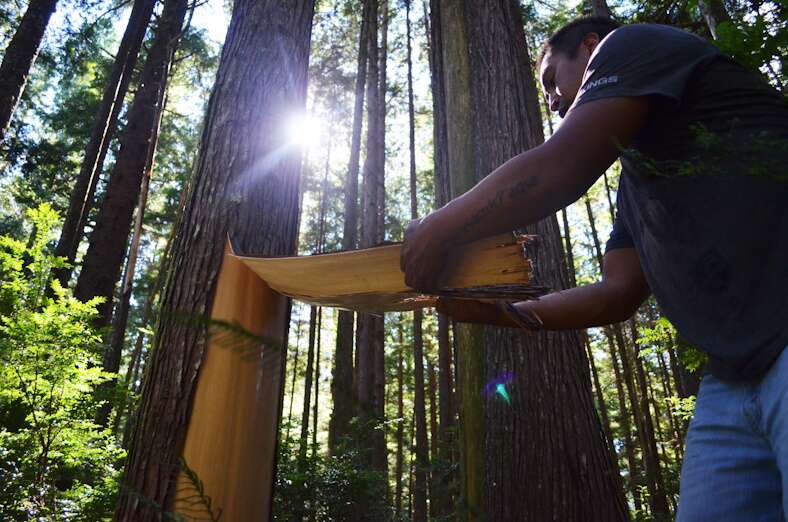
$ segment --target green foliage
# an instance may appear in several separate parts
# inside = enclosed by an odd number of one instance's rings
[[[54,297],[49,296],[51,269],[63,265],[63,260],[51,256],[47,250],[58,216],[47,204],[26,213],[34,231],[29,245],[6,236],[0,238],[0,433],[0,519],[37,519],[102,520],[111,514],[117,483],[116,463],[124,456],[108,432],[93,423],[96,405],[91,398],[94,387],[110,377],[98,367],[96,348],[100,339],[89,324],[96,315],[97,298],[84,304],[75,299],[54,280],[51,287]]]
[[[385,477],[370,469],[361,452],[348,441],[333,455],[324,455],[316,448],[305,452],[298,440],[286,439],[280,442],[274,500],[274,520],[286,521],[304,519],[332,521],[357,519],[384,520],[389,518],[385,489]],[[371,499],[374,504],[365,506],[366,513],[358,513],[359,499]]]
[[[639,353],[639,357],[644,357],[660,352],[664,352],[670,349],[676,349],[681,363],[689,372],[697,372],[707,361],[708,357],[698,349],[688,345],[682,345],[680,351],[676,344],[678,334],[674,326],[664,317],[660,317],[651,328],[643,326],[640,329],[640,338],[636,341],[642,347]]]

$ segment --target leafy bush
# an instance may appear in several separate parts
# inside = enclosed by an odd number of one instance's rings
[[[274,520],[288,521],[297,520],[389,520],[391,516],[386,500],[385,478],[380,473],[370,470],[368,464],[364,464],[362,452],[349,440],[333,455],[324,455],[310,448],[301,448],[298,440],[286,439],[280,442],[274,498]],[[360,503],[366,501],[361,513]]]
[[[117,488],[117,465],[123,455],[110,433],[93,422],[97,405],[93,393],[95,386],[110,376],[101,370],[97,354],[100,339],[91,326],[99,299],[83,303],[75,299],[50,276],[52,269],[64,265],[64,261],[49,254],[47,248],[58,216],[48,205],[26,212],[33,231],[29,244],[3,236],[0,241],[0,520],[101,520],[110,517]]]

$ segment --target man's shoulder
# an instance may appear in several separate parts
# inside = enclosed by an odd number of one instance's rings
[[[676,27],[660,24],[642,23],[622,26],[608,34],[601,42],[597,50],[599,54],[623,52],[630,54],[637,54],[664,51],[672,51],[678,49],[692,49],[705,52],[714,52],[716,48],[700,36]]]

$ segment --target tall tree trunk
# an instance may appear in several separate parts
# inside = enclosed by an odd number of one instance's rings
[[[730,22],[730,16],[722,0],[698,0],[698,7],[706,22],[709,30],[709,33],[714,40],[718,40],[719,36],[717,28],[720,23],[726,22]]]
[[[614,370],[619,400],[622,426],[625,431],[625,441],[630,474],[630,488],[636,508],[640,511],[640,496],[638,485],[640,476],[636,459],[630,421],[624,397],[624,385],[626,385],[626,391],[637,428],[637,436],[643,448],[642,432],[639,411],[639,406],[632,383],[632,379],[626,354],[626,347],[620,325],[617,324],[603,328],[609,344],[611,359]],[[603,269],[603,255],[596,227],[596,223],[590,199],[587,195],[583,197],[593,241],[594,255],[600,275]]]
[[[304,110],[314,0],[260,2],[236,0],[203,129],[193,186],[174,244],[172,263],[163,295],[154,344],[155,355],[150,360],[124,476],[124,486],[114,518],[120,522],[158,519],[158,506],[171,510],[174,503],[181,458],[197,473],[215,509],[222,509],[223,520],[262,520],[269,519],[278,421],[282,406],[283,364],[289,309],[287,301],[268,290],[257,277],[225,253],[228,233],[238,254],[293,255],[297,240],[300,158],[298,148],[282,141],[280,126],[290,113]],[[244,346],[247,357],[222,345],[218,336],[207,337],[206,315],[240,321],[245,312],[242,326],[267,340],[263,346],[251,342]],[[228,409],[220,397],[233,396],[235,406]],[[223,299],[220,306],[213,306],[214,297]]]
[[[69,263],[73,264],[89,213],[94,203],[95,192],[108,148],[117,127],[118,116],[123,104],[137,59],[155,4],[155,0],[135,0],[111,70],[109,74],[98,110],[94,117],[90,135],[79,173],[72,192],[60,237],[54,254],[66,258]],[[72,268],[64,267],[55,271],[56,276],[63,286],[66,286],[71,276]]]
[[[635,369],[635,376],[638,388],[640,403],[639,408],[642,416],[643,432],[643,450],[646,460],[647,483],[650,487],[650,499],[652,514],[657,519],[668,518],[670,513],[658,456],[655,434],[655,423],[649,407],[649,396],[645,372],[637,353],[637,346],[638,332],[634,319],[629,319],[629,323],[632,340],[632,356]]]
[[[145,169],[145,173],[142,180],[127,258],[125,272],[122,279],[118,305],[113,315],[112,328],[108,345],[104,351],[102,364],[104,371],[115,374],[119,371],[130,308],[130,304],[137,258],[142,235],[142,229],[156,148],[155,141],[149,149]],[[100,425],[106,425],[113,405],[107,400],[97,411],[96,422]],[[105,393],[113,388],[117,382],[114,378],[100,385],[97,389],[97,394]],[[158,136],[165,102],[161,102],[162,108],[159,112],[154,133]]]
[[[435,208],[439,208],[447,203],[451,196],[450,176],[448,170],[448,153],[444,72],[442,49],[442,26],[440,12],[440,0],[430,0],[429,13],[426,0],[423,4],[424,10],[424,24],[427,29],[427,36],[433,111],[433,144],[434,166]],[[439,375],[438,379],[440,420],[439,425],[439,450],[437,459],[432,463],[440,478],[439,483],[433,485],[436,490],[432,496],[435,500],[434,517],[448,517],[453,510],[453,503],[451,486],[454,477],[452,459],[454,424],[454,394],[452,360],[452,348],[449,336],[449,318],[443,314],[438,314],[438,357]]]
[[[172,63],[181,35],[184,20],[189,4],[187,0],[167,0],[140,78],[140,84],[128,113],[128,123],[120,139],[121,147],[106,190],[75,289],[74,296],[83,301],[98,296],[106,300],[98,307],[99,315],[95,323],[99,326],[105,326],[110,321],[114,289],[119,277],[131,225],[134,208],[137,202],[148,159],[155,148],[158,137],[159,121]]]
[[[617,479],[620,485],[620,469],[610,422],[608,410],[600,382],[599,375],[591,344],[586,330],[579,330],[579,334],[588,358],[593,384],[593,388],[596,395],[598,407],[601,417],[602,425],[607,443],[611,456],[611,461],[615,470]],[[573,249],[569,224],[566,208],[562,208],[561,212],[563,224],[565,250],[567,265],[567,272],[569,279],[570,287],[576,287],[577,285]]]
[[[378,47],[379,6],[377,0],[371,0],[371,11],[368,43],[367,106],[368,124],[366,154],[363,172],[363,193],[361,246],[367,247],[379,244],[383,238],[383,221],[384,203],[382,199],[384,178],[385,102],[385,61],[386,49]],[[384,338],[383,317],[361,314],[359,318],[358,396],[360,424],[367,434],[369,465],[383,478],[386,474],[386,460],[385,432],[382,428],[384,417],[384,372],[383,363],[384,351],[383,342]],[[385,37],[387,25],[387,1],[380,3],[383,24],[380,31]],[[379,428],[370,430],[374,425]]]
[[[590,6],[592,16],[608,18],[611,18],[611,11],[608,6],[606,0],[589,0],[589,8]]]
[[[285,440],[289,441],[290,437],[290,431],[292,424],[295,384],[296,384],[298,371],[297,372],[300,347],[302,321],[299,317],[296,327],[296,344],[294,356],[293,355],[292,372],[293,372],[290,391],[290,400],[288,412],[286,432],[285,435]]]
[[[319,400],[321,365],[320,366],[321,350],[322,324],[322,307],[318,307],[317,316],[317,329],[314,380],[314,384],[315,396],[313,412],[312,451],[312,457],[315,456],[317,445],[318,421],[319,407]]]
[[[444,88],[443,99],[445,104],[447,160],[447,169],[450,178],[451,197],[458,197],[476,184],[474,133],[470,79],[471,75],[468,34],[464,3],[458,0],[439,0],[440,30],[441,40],[433,39],[434,56],[440,56],[443,70],[442,82]],[[458,509],[468,520],[478,520],[484,517],[485,503],[485,430],[484,403],[479,391],[484,388],[485,364],[484,328],[478,325],[456,324],[455,330],[458,407],[459,413],[460,487],[459,498],[463,500]],[[435,20],[433,28],[439,23]]]
[[[302,412],[300,438],[299,452],[302,457],[306,455],[309,425],[309,417],[311,402],[312,381],[314,373],[314,358],[315,340],[317,321],[317,307],[313,305],[310,308],[309,331],[308,340],[307,363],[304,380],[304,391]]]
[[[427,363],[428,377],[429,415],[430,454],[429,509],[430,520],[439,518],[439,505],[437,493],[440,481],[440,472],[434,463],[438,460],[438,448],[439,444],[437,410],[437,372],[430,356],[426,356]]]
[[[395,472],[395,519],[402,516],[403,470],[404,454],[403,448],[404,444],[404,366],[403,362],[405,349],[403,335],[403,322],[401,317],[398,326],[397,369],[397,386],[398,390],[397,399],[397,418],[396,441]]]
[[[4,141],[14,111],[21,97],[32,68],[39,51],[43,36],[50,19],[56,8],[57,0],[31,0],[14,35],[6,48],[0,68],[0,145]]]
[[[484,515],[493,520],[543,519],[624,520],[627,516],[625,501],[619,489],[602,430],[594,408],[586,358],[576,332],[528,334],[516,331],[489,328],[486,338],[489,348],[485,351],[486,371],[475,376],[481,383],[512,374],[512,380],[503,384],[508,388],[511,405],[494,394],[488,397],[486,403],[486,422],[482,422],[485,444],[484,472],[485,486]],[[542,126],[537,95],[518,4],[510,0],[465,2],[465,11],[455,10],[468,24],[468,45],[459,52],[470,53],[469,98],[475,139],[474,182],[513,156],[542,142]],[[567,284],[556,219],[551,217],[527,229],[539,236],[539,245],[530,254],[540,268],[539,281],[555,288],[565,288]],[[453,128],[449,122],[450,168],[455,166],[451,143]],[[447,97],[451,100],[452,85],[447,80]],[[448,45],[450,31],[444,31],[444,44]],[[456,62],[448,58],[444,63],[457,67]],[[556,434],[548,442],[547,433]]]
[[[345,184],[344,217],[342,243],[343,250],[351,250],[357,246],[358,213],[358,179],[366,79],[369,35],[372,1],[364,0],[364,4],[359,37],[358,56],[355,87],[355,96],[349,165]],[[354,389],[353,366],[354,314],[349,311],[339,310],[337,322],[336,347],[331,385],[333,406],[329,427],[329,451],[333,453],[337,448],[341,440],[350,434],[350,424],[355,412],[356,394]]]
[[[428,519],[427,504],[427,473],[429,465],[425,402],[424,361],[422,324],[423,316],[421,310],[413,311],[413,345],[414,367],[414,410],[416,434],[416,463],[414,487],[414,522],[424,522]],[[411,219],[418,219],[416,167],[415,152],[415,126],[413,84],[412,73],[412,56],[410,11],[411,1],[406,0],[406,49],[409,128],[409,149],[410,201]]]

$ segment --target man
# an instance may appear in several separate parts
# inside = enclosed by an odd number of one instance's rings
[[[756,74],[747,71],[701,38],[671,27],[646,24],[620,27],[606,19],[588,18],[569,23],[546,42],[538,71],[551,108],[565,120],[547,142],[508,161],[465,194],[408,227],[401,260],[408,285],[425,290],[437,287],[447,247],[531,224],[579,198],[618,157],[623,165],[617,199],[618,215],[605,251],[602,282],[547,295],[539,300],[496,306],[483,303],[448,301],[442,305],[456,320],[545,329],[576,329],[613,323],[629,318],[651,292],[680,334],[710,355],[688,434],[678,513],[678,521],[728,521],[783,520],[788,508],[788,349],[788,269],[788,108],[784,99]]]

